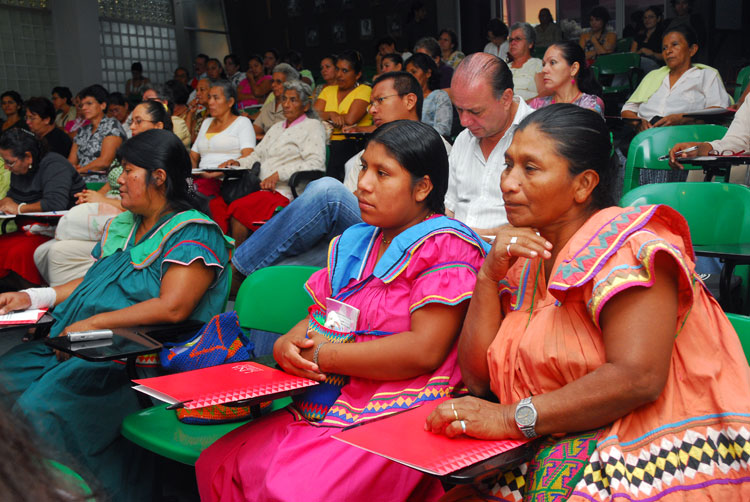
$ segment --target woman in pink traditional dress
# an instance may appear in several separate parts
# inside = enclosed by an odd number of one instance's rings
[[[731,324],[695,273],[694,256],[687,224],[677,212],[666,206],[616,207],[610,190],[616,171],[612,166],[609,132],[598,114],[569,104],[554,104],[536,111],[519,124],[507,153],[501,186],[510,225],[501,229],[480,271],[459,342],[459,362],[465,382],[474,395],[442,403],[426,420],[432,432],[486,438],[517,438],[548,435],[533,460],[484,485],[452,490],[444,500],[623,501],[750,500],[750,429],[750,370]],[[494,393],[499,403],[481,399]]]
[[[306,286],[316,305],[325,310],[328,296],[360,309],[354,343],[329,344],[317,333],[307,331],[307,318],[276,342],[273,355],[285,371],[323,381],[327,373],[349,376],[338,398],[319,422],[306,421],[294,406],[241,427],[216,442],[201,455],[195,467],[202,501],[267,500],[386,501],[411,500],[432,501],[444,494],[440,480],[334,440],[330,437],[345,428],[451,394],[461,383],[456,357],[456,340],[474,283],[488,246],[465,225],[444,216],[443,201],[448,181],[448,161],[440,137],[432,128],[419,122],[400,120],[380,127],[372,136],[363,155],[357,195],[363,220],[331,242],[328,267],[312,275]]]

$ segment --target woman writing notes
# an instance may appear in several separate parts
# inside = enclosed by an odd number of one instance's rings
[[[694,272],[694,256],[687,224],[679,214],[667,206],[615,207],[612,189],[615,173],[609,132],[598,114],[567,104],[555,104],[532,113],[521,122],[507,151],[501,187],[510,225],[501,229],[480,271],[459,342],[459,361],[463,377],[473,396],[444,402],[428,417],[426,427],[435,433],[499,439],[546,436],[533,460],[485,485],[458,489],[445,500],[529,500],[608,501],[620,500],[699,501],[749,500],[750,470],[744,445],[750,437],[746,423],[750,412],[750,369],[731,324]],[[521,487],[514,498],[512,485]]]
[[[190,162],[184,145],[169,131],[151,130],[134,137],[120,149],[124,170],[118,181],[125,211],[111,221],[92,254],[98,259],[84,278],[53,288],[39,288],[0,295],[0,314],[17,309],[54,307],[53,338],[74,331],[132,326],[136,324],[173,323],[188,319],[207,320],[222,309],[228,286],[228,275],[225,270],[232,247],[216,224],[192,207],[187,182],[190,172]],[[25,419],[50,448],[56,451],[60,461],[72,460],[90,473],[101,484],[103,492],[114,501],[149,500],[152,494],[149,482],[153,467],[141,449],[120,436],[119,429],[122,418],[140,408],[124,367],[116,362],[94,363],[78,358],[57,358],[50,348],[39,341],[22,344],[0,357],[0,379],[7,390],[12,411]],[[142,367],[138,373],[154,374]]]
[[[444,491],[437,479],[335,441],[329,436],[345,428],[449,393],[460,380],[454,352],[455,342],[474,279],[474,272],[483,260],[485,245],[468,227],[443,216],[443,202],[448,180],[448,163],[442,141],[433,128],[418,122],[401,120],[381,126],[372,136],[363,155],[357,193],[364,223],[349,228],[330,245],[329,266],[313,275],[306,286],[317,306],[325,309],[326,297],[335,297],[360,310],[355,343],[327,344],[314,332],[306,339],[307,318],[277,341],[273,352],[284,371],[321,380],[327,374],[350,375],[341,393],[320,422],[307,422],[294,407],[282,410],[240,428],[214,443],[197,461],[196,470],[202,500],[367,500],[371,502],[401,500],[435,501]],[[315,482],[290,482],[295,476]]]

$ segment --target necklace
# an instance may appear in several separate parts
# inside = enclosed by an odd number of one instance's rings
[[[389,239],[385,239],[383,236],[382,240],[382,244],[386,246],[387,246],[392,242],[393,238]],[[427,220],[428,219],[435,214],[433,213],[435,212],[429,212],[420,222],[420,223]]]

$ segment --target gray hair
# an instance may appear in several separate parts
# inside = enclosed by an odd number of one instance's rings
[[[283,91],[289,90],[296,91],[303,106],[310,105],[306,115],[311,118],[317,118],[317,115],[313,108],[312,96],[313,92],[310,86],[306,83],[300,80],[293,80],[283,83]]]
[[[273,73],[281,73],[285,75],[287,81],[299,80],[300,76],[299,72],[290,65],[286,63],[281,63],[276,65],[273,69]]]
[[[442,51],[437,40],[433,37],[423,37],[415,43],[413,52],[417,53],[419,49],[425,49],[433,59],[442,56]]]
[[[228,102],[230,99],[234,99],[234,103],[231,108],[232,114],[237,115],[239,114],[237,110],[237,96],[236,91],[233,85],[227,80],[221,80],[211,81],[209,79],[211,87],[217,87],[221,88],[225,99]]]
[[[512,25],[510,29],[511,34],[514,30],[521,29],[524,33],[525,39],[533,46],[535,46],[536,40],[536,33],[533,27],[529,23],[523,22],[517,22]]]

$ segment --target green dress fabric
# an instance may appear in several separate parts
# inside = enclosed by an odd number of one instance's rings
[[[153,461],[146,451],[122,438],[118,430],[124,417],[140,409],[122,362],[91,363],[78,358],[59,363],[53,352],[41,342],[31,342],[17,346],[0,358],[0,384],[7,391],[8,407],[30,425],[43,442],[42,446],[51,457],[76,469],[95,486],[113,500],[151,500]],[[230,276],[226,268],[232,247],[214,222],[195,210],[166,216],[135,244],[135,231],[141,220],[128,211],[112,219],[92,253],[97,260],[74,293],[54,309],[55,322],[50,336],[58,336],[66,326],[101,312],[117,310],[159,296],[161,279],[171,264],[187,265],[199,259],[216,272],[216,279],[190,317],[206,321],[222,310]],[[139,368],[139,376],[154,376],[153,369]]]

